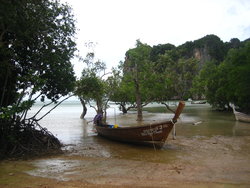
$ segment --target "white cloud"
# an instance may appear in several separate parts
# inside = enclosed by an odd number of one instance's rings
[[[130,48],[134,47],[136,40],[139,39],[143,42],[152,45],[170,43],[178,45],[201,38],[208,34],[215,34],[224,41],[228,41],[232,38],[238,38],[242,40],[250,37],[249,29],[250,23],[250,1],[246,0],[156,0],[64,0],[64,2],[68,2],[73,8],[78,21],[77,26],[80,30],[78,36],[78,47],[84,57],[85,50],[84,43],[88,41],[98,42],[95,50],[97,57],[107,63],[109,68],[118,64],[119,61],[124,59],[125,52]]]

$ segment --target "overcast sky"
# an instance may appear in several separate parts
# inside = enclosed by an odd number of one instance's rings
[[[77,44],[81,55],[85,56],[87,49],[84,44],[90,41],[96,43],[95,54],[97,58],[105,62],[109,68],[118,64],[122,60],[123,62],[126,51],[134,47],[137,39],[152,46],[154,45],[170,43],[177,46],[189,41],[193,41],[203,37],[209,34],[215,34],[224,42],[228,41],[232,38],[237,38],[242,41],[250,37],[250,0],[62,0],[72,6],[77,22],[78,33],[77,38]],[[83,63],[74,61],[76,73],[79,76],[81,72]]]

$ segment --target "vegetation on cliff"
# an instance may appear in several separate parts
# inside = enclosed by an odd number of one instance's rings
[[[246,112],[250,112],[250,64],[250,59],[249,55],[250,51],[250,42],[245,42],[238,48],[233,48],[229,50],[227,55],[225,59],[221,62],[211,61],[206,63],[204,67],[194,79],[194,85],[193,89],[195,93],[199,93],[205,95],[208,102],[218,109],[224,109],[229,106],[230,101],[231,102],[237,105],[242,111]]]
[[[127,51],[125,60],[120,67],[122,73],[120,77],[120,83],[116,85],[114,94],[111,96],[111,100],[122,106],[123,110],[125,105],[137,108],[138,112],[138,119],[141,120],[141,110],[142,106],[151,102],[156,102],[163,103],[168,100],[186,100],[190,98],[195,99],[205,99],[215,107],[220,109],[228,107],[229,102],[232,102],[239,106],[243,111],[249,111],[249,95],[248,95],[250,79],[247,75],[250,62],[247,55],[249,51],[247,40],[242,42],[235,38],[231,39],[230,42],[224,42],[218,37],[214,35],[208,35],[200,39],[191,42],[187,42],[177,47],[171,44],[160,44],[152,47],[137,40],[136,47]],[[124,95],[126,92],[126,101],[124,101]]]
[[[70,61],[74,56],[76,49],[74,35],[76,30],[74,17],[68,5],[60,4],[57,0],[41,1],[24,0],[24,1],[12,0],[14,1],[1,1],[0,12],[0,134],[0,159],[9,156],[22,156],[26,154],[41,154],[41,151],[60,149],[61,143],[49,131],[40,126],[39,122],[44,116],[39,117],[39,113],[47,106],[54,103],[60,104],[62,98],[72,93],[78,95],[83,105],[82,118],[86,113],[86,103],[90,101],[96,101],[96,113],[105,113],[108,106],[108,101],[112,101],[121,106],[121,110],[125,113],[132,108],[136,108],[138,113],[137,119],[142,121],[142,107],[151,102],[164,103],[168,109],[167,100],[205,99],[216,108],[223,109],[231,102],[235,103],[240,109],[246,112],[250,112],[250,61],[249,57],[250,51],[250,44],[248,40],[240,42],[236,37],[225,43],[218,36],[209,35],[197,40],[187,42],[177,47],[171,44],[160,44],[153,46],[144,43],[139,40],[136,41],[136,46],[126,52],[124,62],[120,62],[119,66],[107,74],[105,63],[94,59],[94,53],[88,53],[84,61],[88,65],[83,71],[80,79],[76,81],[72,65]],[[31,117],[28,116],[28,112],[38,98],[43,102],[47,99],[48,103],[43,105],[40,110]]]

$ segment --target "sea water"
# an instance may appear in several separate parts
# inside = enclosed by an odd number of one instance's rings
[[[88,110],[85,119],[80,119],[82,108],[80,101],[75,100],[73,101],[66,101],[53,110],[39,122],[41,126],[45,127],[61,141],[65,145],[65,149],[72,151],[71,154],[95,157],[113,157],[140,160],[159,161],[166,161],[171,160],[177,156],[181,149],[177,146],[171,143],[172,138],[171,133],[163,148],[155,156],[152,148],[137,146],[111,141],[98,136],[93,126],[92,121],[97,112],[92,108],[88,106]],[[210,105],[206,104],[202,104],[192,105],[188,102],[176,126],[177,135],[177,139],[195,138],[194,139],[205,137],[222,136],[230,137],[239,136],[250,136],[250,124],[235,121],[234,116],[232,112],[219,112],[212,109]],[[164,113],[151,113],[144,111],[143,113],[144,121],[140,123],[136,121],[136,111],[129,112],[128,114],[123,114],[119,111],[119,107],[113,103],[111,103],[107,111],[107,120],[109,124],[118,124],[118,126],[132,126],[139,125],[150,122],[162,121],[172,119],[174,114],[172,112]],[[43,105],[39,103],[33,107],[29,113],[30,116],[34,115]],[[52,107],[43,109],[41,116],[42,115]],[[158,104],[150,104],[149,106],[154,107],[159,106]],[[176,108],[173,104],[172,109]]]

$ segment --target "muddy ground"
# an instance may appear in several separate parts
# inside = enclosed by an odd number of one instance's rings
[[[169,139],[165,147],[171,150],[180,150],[182,153],[170,162],[148,162],[137,160],[130,160],[108,157],[89,157],[78,151],[68,152],[62,155],[47,158],[24,161],[3,161],[0,165],[0,187],[6,188],[25,187],[62,188],[67,187],[71,188],[80,187],[178,187],[235,187],[250,187],[250,136],[230,137],[222,136],[204,137],[198,136],[196,137],[180,137],[176,140]],[[97,152],[97,148],[93,147],[85,148],[86,152]],[[159,151],[152,151],[156,157]]]
[[[237,187],[250,188],[250,128],[249,124],[245,123],[236,122],[232,113],[217,112],[212,110],[209,106],[187,106],[177,126],[177,139],[173,140],[171,134],[162,149],[158,150],[114,142],[98,137],[93,131],[93,126],[87,123],[91,118],[84,121],[79,119],[78,114],[80,106],[76,106],[75,113],[69,114],[74,106],[67,107],[66,105],[56,113],[52,114],[43,124],[67,145],[64,154],[44,158],[15,161],[0,161],[0,188],[67,188],[90,187],[164,187],[187,188],[233,188]],[[133,123],[132,120],[136,119],[132,113],[125,115],[118,115],[113,120],[113,124],[116,120],[122,125]],[[144,117],[145,121],[152,121],[165,119],[167,114],[144,113]],[[194,122],[200,122],[198,125]]]

